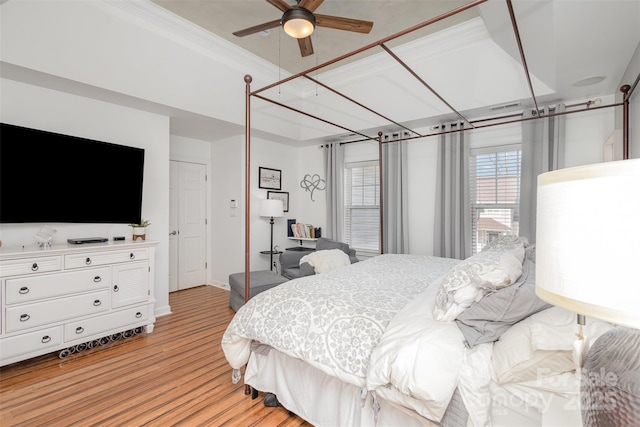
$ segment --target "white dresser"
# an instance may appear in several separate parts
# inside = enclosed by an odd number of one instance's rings
[[[72,245],[55,245],[48,249],[33,248],[0,248],[0,281],[1,285],[0,302],[1,311],[0,324],[0,366],[62,349],[61,356],[88,346],[108,342],[108,338],[140,331],[152,332],[155,320],[154,311],[154,259],[157,242],[146,241]]]

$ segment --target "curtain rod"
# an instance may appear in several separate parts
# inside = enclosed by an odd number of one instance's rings
[[[600,97],[595,99],[583,102],[566,105],[565,108],[585,107],[583,109],[574,111],[547,115],[524,119],[514,120],[466,129],[462,130],[472,130],[475,128],[483,128],[492,126],[520,122],[518,121],[530,120],[558,115],[587,111],[592,111],[597,109],[621,106],[623,103],[612,104],[591,108],[592,105],[597,104],[601,101]],[[484,118],[482,119],[470,120],[472,124],[512,118],[522,116],[522,112],[506,115]],[[423,137],[436,136],[457,131],[446,131],[407,138],[403,138],[402,140],[418,139]],[[354,143],[371,141],[373,138],[365,138],[356,140],[337,142],[341,145],[344,145]],[[441,125],[435,125],[432,129],[438,129]],[[323,149],[326,144],[322,144],[317,147]],[[557,107],[552,107],[549,109],[554,109]],[[456,126],[457,122],[452,124]],[[400,140],[395,140],[390,142],[398,141]],[[542,111],[540,108],[538,111]]]
[[[492,123],[484,125],[476,126],[474,128],[464,129],[464,128],[446,131],[442,131],[426,135],[424,137],[438,136],[440,135],[465,131],[468,131],[496,126],[533,120],[537,120],[543,118],[559,116],[588,111],[593,111],[599,109],[624,106],[623,102],[617,103],[594,107],[595,108],[585,108],[580,110],[570,111],[566,111],[555,113],[551,113],[544,115],[540,115],[533,117],[525,118],[521,117],[515,120],[509,120],[497,123]],[[405,138],[402,140],[409,140],[418,139],[422,137],[411,137]],[[394,140],[392,141],[383,141],[382,144],[400,141],[401,140]],[[511,115],[512,118],[515,115]]]

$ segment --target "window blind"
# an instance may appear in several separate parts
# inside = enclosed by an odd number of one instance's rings
[[[356,250],[373,251],[378,251],[379,245],[379,200],[380,196],[379,177],[379,166],[377,160],[368,162],[357,162],[345,164],[344,177],[345,186],[344,191],[344,229],[346,243]]]
[[[470,150],[469,172],[471,203],[472,233],[472,253],[476,254],[489,242],[501,235],[519,235],[519,201],[521,174],[521,153],[520,144]]]

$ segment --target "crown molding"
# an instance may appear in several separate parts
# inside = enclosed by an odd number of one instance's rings
[[[156,4],[148,0],[111,0],[107,2],[101,2],[105,7],[120,13],[124,17],[130,19],[136,19],[138,25],[143,25],[148,29],[209,57],[238,71],[241,75],[252,74],[254,82],[263,80],[265,85],[291,75],[284,70],[279,70],[277,66],[230,42],[178,16]]]

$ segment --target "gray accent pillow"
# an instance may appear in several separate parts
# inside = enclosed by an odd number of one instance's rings
[[[514,324],[527,317],[552,306],[541,299],[535,294],[535,249],[529,249],[525,254],[525,260],[523,264],[523,272],[521,276],[513,285],[499,289],[485,296],[473,304],[456,318],[457,325],[464,336],[468,347],[473,347],[482,343],[493,342],[499,339],[502,334]]]
[[[304,262],[300,264],[300,272],[301,276],[306,276],[315,274],[315,268],[308,263]]]
[[[336,249],[340,249],[348,255],[349,255],[349,245],[345,243],[340,242],[325,238],[319,238],[316,243],[316,251]]]

